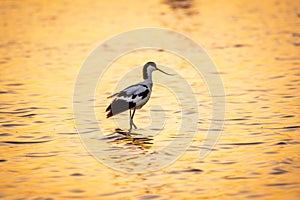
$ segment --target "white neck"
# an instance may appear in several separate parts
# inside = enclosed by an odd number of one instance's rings
[[[149,67],[145,69],[144,69],[143,73],[143,77],[145,81],[150,82],[152,82],[152,76],[153,68]]]

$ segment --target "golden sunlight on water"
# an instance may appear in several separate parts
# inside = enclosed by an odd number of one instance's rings
[[[300,139],[299,133],[300,123],[299,95],[300,59],[300,5],[298,1],[225,1],[159,0],[142,2],[134,1],[30,1],[0,1],[1,24],[0,53],[0,94],[1,98],[0,113],[0,179],[0,197],[4,199],[70,199],[74,198],[93,199],[300,199],[300,161],[299,157]],[[135,121],[142,135],[151,130],[147,127],[151,122],[149,111],[160,112],[160,108],[165,109],[166,121],[162,130],[149,141],[141,143],[130,141],[113,131],[119,125],[112,119],[106,119],[104,111],[110,100],[105,98],[112,94],[121,78],[135,68],[150,60],[171,68],[181,75],[192,86],[199,105],[198,133],[184,155],[170,166],[154,172],[135,174],[128,174],[115,171],[99,162],[86,151],[76,131],[72,106],[74,86],[78,72],[83,62],[92,50],[103,41],[112,36],[136,28],[153,26],[167,28],[180,32],[193,39],[203,46],[216,64],[222,78],[226,95],[226,117],[222,135],[211,153],[200,161],[199,155],[211,117],[211,98],[203,79],[191,73],[191,66],[181,58],[165,52],[150,50],[133,52],[117,59],[106,72],[99,82],[95,96],[95,104],[96,116],[108,139],[102,140],[113,145],[112,151],[123,151],[133,157],[140,154],[153,155],[179,135],[174,134],[179,128],[180,106],[170,91],[155,82],[165,77],[155,71],[152,98],[142,110],[137,112]],[[132,78],[137,81],[142,80],[140,75]]]

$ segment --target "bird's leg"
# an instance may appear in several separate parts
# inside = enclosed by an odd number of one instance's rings
[[[134,124],[133,119],[136,109],[135,107],[131,116],[131,109],[130,112],[130,131],[132,128],[133,125],[136,130],[137,128],[138,127]]]

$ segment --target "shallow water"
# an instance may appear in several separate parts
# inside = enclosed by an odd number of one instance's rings
[[[284,2],[268,1],[252,2],[242,1],[151,1],[137,4],[135,0],[122,2],[113,0],[108,2],[82,1],[48,3],[35,1],[18,2],[10,1],[1,1],[0,71],[1,98],[0,113],[0,162],[1,170],[0,197],[7,199],[53,199],[76,198],[99,199],[239,199],[299,199],[300,195],[299,169],[300,165],[299,152],[300,145],[299,84],[300,70],[299,66],[300,22],[299,3],[295,1]],[[149,59],[166,66],[171,66],[192,85],[199,104],[199,120],[198,133],[184,155],[170,166],[156,172],[136,174],[126,174],[113,170],[99,162],[86,151],[76,131],[72,106],[73,92],[77,74],[83,62],[92,50],[104,40],[118,33],[145,26],[166,27],[189,36],[203,46],[216,64],[221,75],[226,93],[226,119],[222,135],[211,153],[203,159],[199,160],[199,152],[209,126],[211,115],[211,98],[202,78],[191,74],[189,64],[174,55],[158,51],[140,51],[123,56],[114,63],[106,73],[112,76],[102,76],[101,86],[96,89],[95,108],[97,117],[107,136],[100,141],[112,144],[111,152],[120,151],[125,152],[134,157],[141,154],[152,155],[178,135],[172,134],[178,130],[179,107],[173,97],[162,103],[161,98],[168,98],[166,88],[154,84],[154,91],[151,100],[136,116],[135,122],[141,129],[136,131],[140,140],[134,141],[125,138],[122,134],[114,133],[114,129],[118,128],[114,120],[105,119],[104,110],[109,102],[106,97],[113,93],[120,78]],[[164,108],[167,119],[164,129],[158,134],[147,138],[143,138],[151,121],[149,111],[159,112],[160,106]],[[164,75],[154,74],[154,83]]]

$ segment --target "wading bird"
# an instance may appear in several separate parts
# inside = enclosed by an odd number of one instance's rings
[[[168,75],[173,75],[175,74],[170,74],[165,72],[160,69],[159,70],[154,62],[148,62],[144,65],[143,70],[143,77],[144,81],[134,85],[130,86],[119,92],[108,97],[109,98],[115,97],[111,104],[107,107],[106,112],[108,112],[106,116],[108,118],[118,114],[127,110],[131,111],[130,112],[130,127],[129,131],[133,130],[132,129],[132,125],[136,130],[137,128],[135,124],[134,125],[133,119],[136,109],[141,109],[148,101],[150,97],[152,90],[153,83],[152,80],[152,72],[157,70]]]

